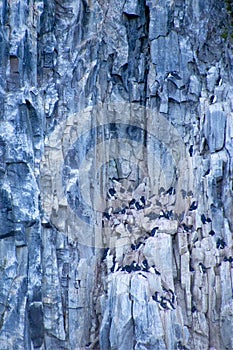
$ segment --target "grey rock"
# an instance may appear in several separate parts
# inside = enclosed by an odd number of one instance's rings
[[[130,1],[131,0],[126,0],[126,1],[123,8],[123,12],[128,15],[133,16],[140,16],[140,14],[138,0]]]
[[[206,124],[205,135],[211,153],[219,150],[222,149],[224,142],[225,129],[226,121],[226,115],[221,106],[221,105],[217,104],[210,105],[207,114],[206,118],[207,118]]]
[[[180,56],[179,50],[178,37],[176,31],[172,31],[165,37],[160,37],[151,41],[151,60],[153,64],[155,64],[158,77],[164,77],[167,73],[175,71],[179,72],[179,54]]]
[[[150,10],[150,14],[151,18],[149,26],[149,39],[152,40],[156,39],[161,36],[165,37],[168,33],[168,23],[169,19],[168,16],[169,8],[169,4],[165,1],[162,0],[157,3],[155,7],[152,3],[152,6],[149,6]]]
[[[0,1],[0,286],[0,350],[90,349],[153,350],[159,349],[222,350],[233,348],[232,280],[233,180],[233,135],[232,42],[231,13],[226,1],[109,0],[27,1]],[[107,194],[110,187],[116,188],[116,198],[109,199]],[[196,210],[189,210],[194,201],[198,203]],[[138,203],[128,207],[134,197]],[[224,240],[224,246],[216,243]]]

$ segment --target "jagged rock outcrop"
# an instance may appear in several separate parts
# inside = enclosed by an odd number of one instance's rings
[[[232,81],[233,77],[232,32],[233,7],[230,0],[185,1],[173,0],[69,0],[3,0],[0,4],[0,112],[0,350],[60,349],[143,350],[181,349],[220,350],[233,348],[233,253],[232,249],[233,211],[233,146]]]

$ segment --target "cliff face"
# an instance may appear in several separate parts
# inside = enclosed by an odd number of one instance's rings
[[[232,250],[233,210],[233,147],[232,82],[233,76],[232,33],[233,8],[230,1],[128,0],[43,0],[3,0],[0,4],[1,37],[0,56],[0,99],[1,103],[0,148],[0,348],[9,350],[34,349],[133,349],[142,350],[205,349],[233,349],[233,254]]]

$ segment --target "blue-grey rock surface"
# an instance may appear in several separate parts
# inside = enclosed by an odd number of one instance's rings
[[[16,0],[12,1],[2,0],[0,4],[0,289],[0,350],[76,350],[89,349],[112,350],[233,350],[233,129],[233,6],[231,0]]]

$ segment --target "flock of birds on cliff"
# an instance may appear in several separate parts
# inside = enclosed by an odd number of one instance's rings
[[[141,212],[150,206],[150,198],[147,200],[145,193],[138,191],[138,196],[134,198],[128,197],[128,203],[126,203],[121,207],[114,208],[113,202],[118,199],[118,192],[114,186],[109,188],[107,195],[108,199],[111,203],[111,206],[103,212],[103,226],[107,223],[113,228],[121,223],[128,225],[129,232],[133,230],[133,228],[130,229],[128,223],[130,222],[129,217],[134,216],[136,212]],[[104,250],[101,262],[106,262],[111,257],[112,265],[108,273],[124,272],[125,273],[137,273],[142,278],[147,278],[148,273],[160,276],[162,274],[155,265],[150,266],[146,258],[145,257],[139,261],[131,260],[130,263],[124,264],[122,259],[122,264],[117,261],[116,257],[110,248],[103,249]],[[152,295],[152,299],[159,304],[159,307],[164,310],[174,310],[176,298],[174,291],[166,285],[163,288],[163,293],[157,291]],[[129,248],[130,252],[141,252],[147,238],[154,237],[160,226],[154,226],[151,230],[140,237],[138,241],[132,242]],[[168,220],[178,219],[173,210],[166,210],[166,208],[162,208],[157,216],[158,219],[164,218]],[[216,249],[224,249],[227,245],[223,238],[217,238],[216,243]],[[171,187],[166,191],[162,189],[163,194],[166,196],[175,196],[176,192],[175,188]],[[181,221],[180,226],[184,232],[191,232],[193,227]],[[204,214],[201,214],[200,218],[203,225],[210,223],[212,220]],[[192,201],[187,211],[190,212],[197,210],[198,206],[197,201]],[[199,266],[200,272],[204,274],[207,273],[207,267],[200,261]],[[225,262],[233,263],[233,259],[232,256],[225,256],[223,260]],[[215,236],[215,232],[211,229],[209,232],[209,236]],[[119,184],[118,180],[115,177],[113,180],[115,184]],[[190,264],[190,273],[195,271]],[[193,307],[192,312],[196,311],[195,307]]]

